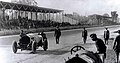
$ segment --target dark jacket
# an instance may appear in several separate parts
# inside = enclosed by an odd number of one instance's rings
[[[109,39],[109,34],[110,36],[109,30],[105,31],[104,32],[104,39]]]
[[[102,39],[97,38],[96,43],[95,43],[98,51],[101,53],[105,53],[106,51],[106,46],[103,41]]]
[[[114,47],[115,50],[120,52],[120,35],[118,35],[115,40],[114,45],[115,49]]]
[[[61,36],[61,31],[58,27],[56,30],[55,28],[55,32],[54,36],[58,37]]]
[[[82,37],[87,37],[88,33],[87,34],[87,30],[83,30],[85,31],[82,31]]]

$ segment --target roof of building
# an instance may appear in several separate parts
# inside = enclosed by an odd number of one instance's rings
[[[24,11],[35,12],[48,13],[56,13],[64,11],[62,10],[53,9],[49,8],[45,8],[36,6],[21,4],[16,3],[6,2],[0,1],[0,8],[10,9]]]
[[[96,17],[100,17],[107,18],[113,18],[111,17],[102,15],[94,14],[93,15],[89,15],[89,17],[94,17],[92,16]]]

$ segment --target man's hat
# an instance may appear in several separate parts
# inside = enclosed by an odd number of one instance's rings
[[[92,37],[96,37],[98,36],[94,33],[93,33],[89,36]]]

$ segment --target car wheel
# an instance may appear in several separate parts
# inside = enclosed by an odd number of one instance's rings
[[[12,47],[14,53],[18,52],[17,51],[17,43],[18,42],[14,41]]]

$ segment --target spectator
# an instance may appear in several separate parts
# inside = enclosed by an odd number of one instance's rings
[[[57,28],[55,30],[55,34],[54,35],[56,40],[56,44],[59,44],[59,39],[61,35],[61,29],[60,31],[59,26],[57,26]]]
[[[85,45],[87,38],[87,34],[88,36],[87,30],[84,28],[83,32],[82,30],[82,35],[84,43]]]
[[[108,40],[110,35],[108,28],[104,28],[107,30],[105,31],[104,32],[104,38],[105,44],[108,44]]]
[[[116,54],[117,58],[117,63],[119,63],[118,60],[119,62],[119,58],[120,46],[120,30],[118,30],[119,35],[116,37],[114,43],[113,48]]]
[[[95,43],[95,44],[97,48],[97,50],[96,54],[104,54],[103,58],[101,59],[103,59],[103,63],[104,63],[104,61],[106,57],[106,46],[103,41],[102,39],[97,38],[97,35],[93,33],[93,34],[90,35],[91,39],[96,42]]]

